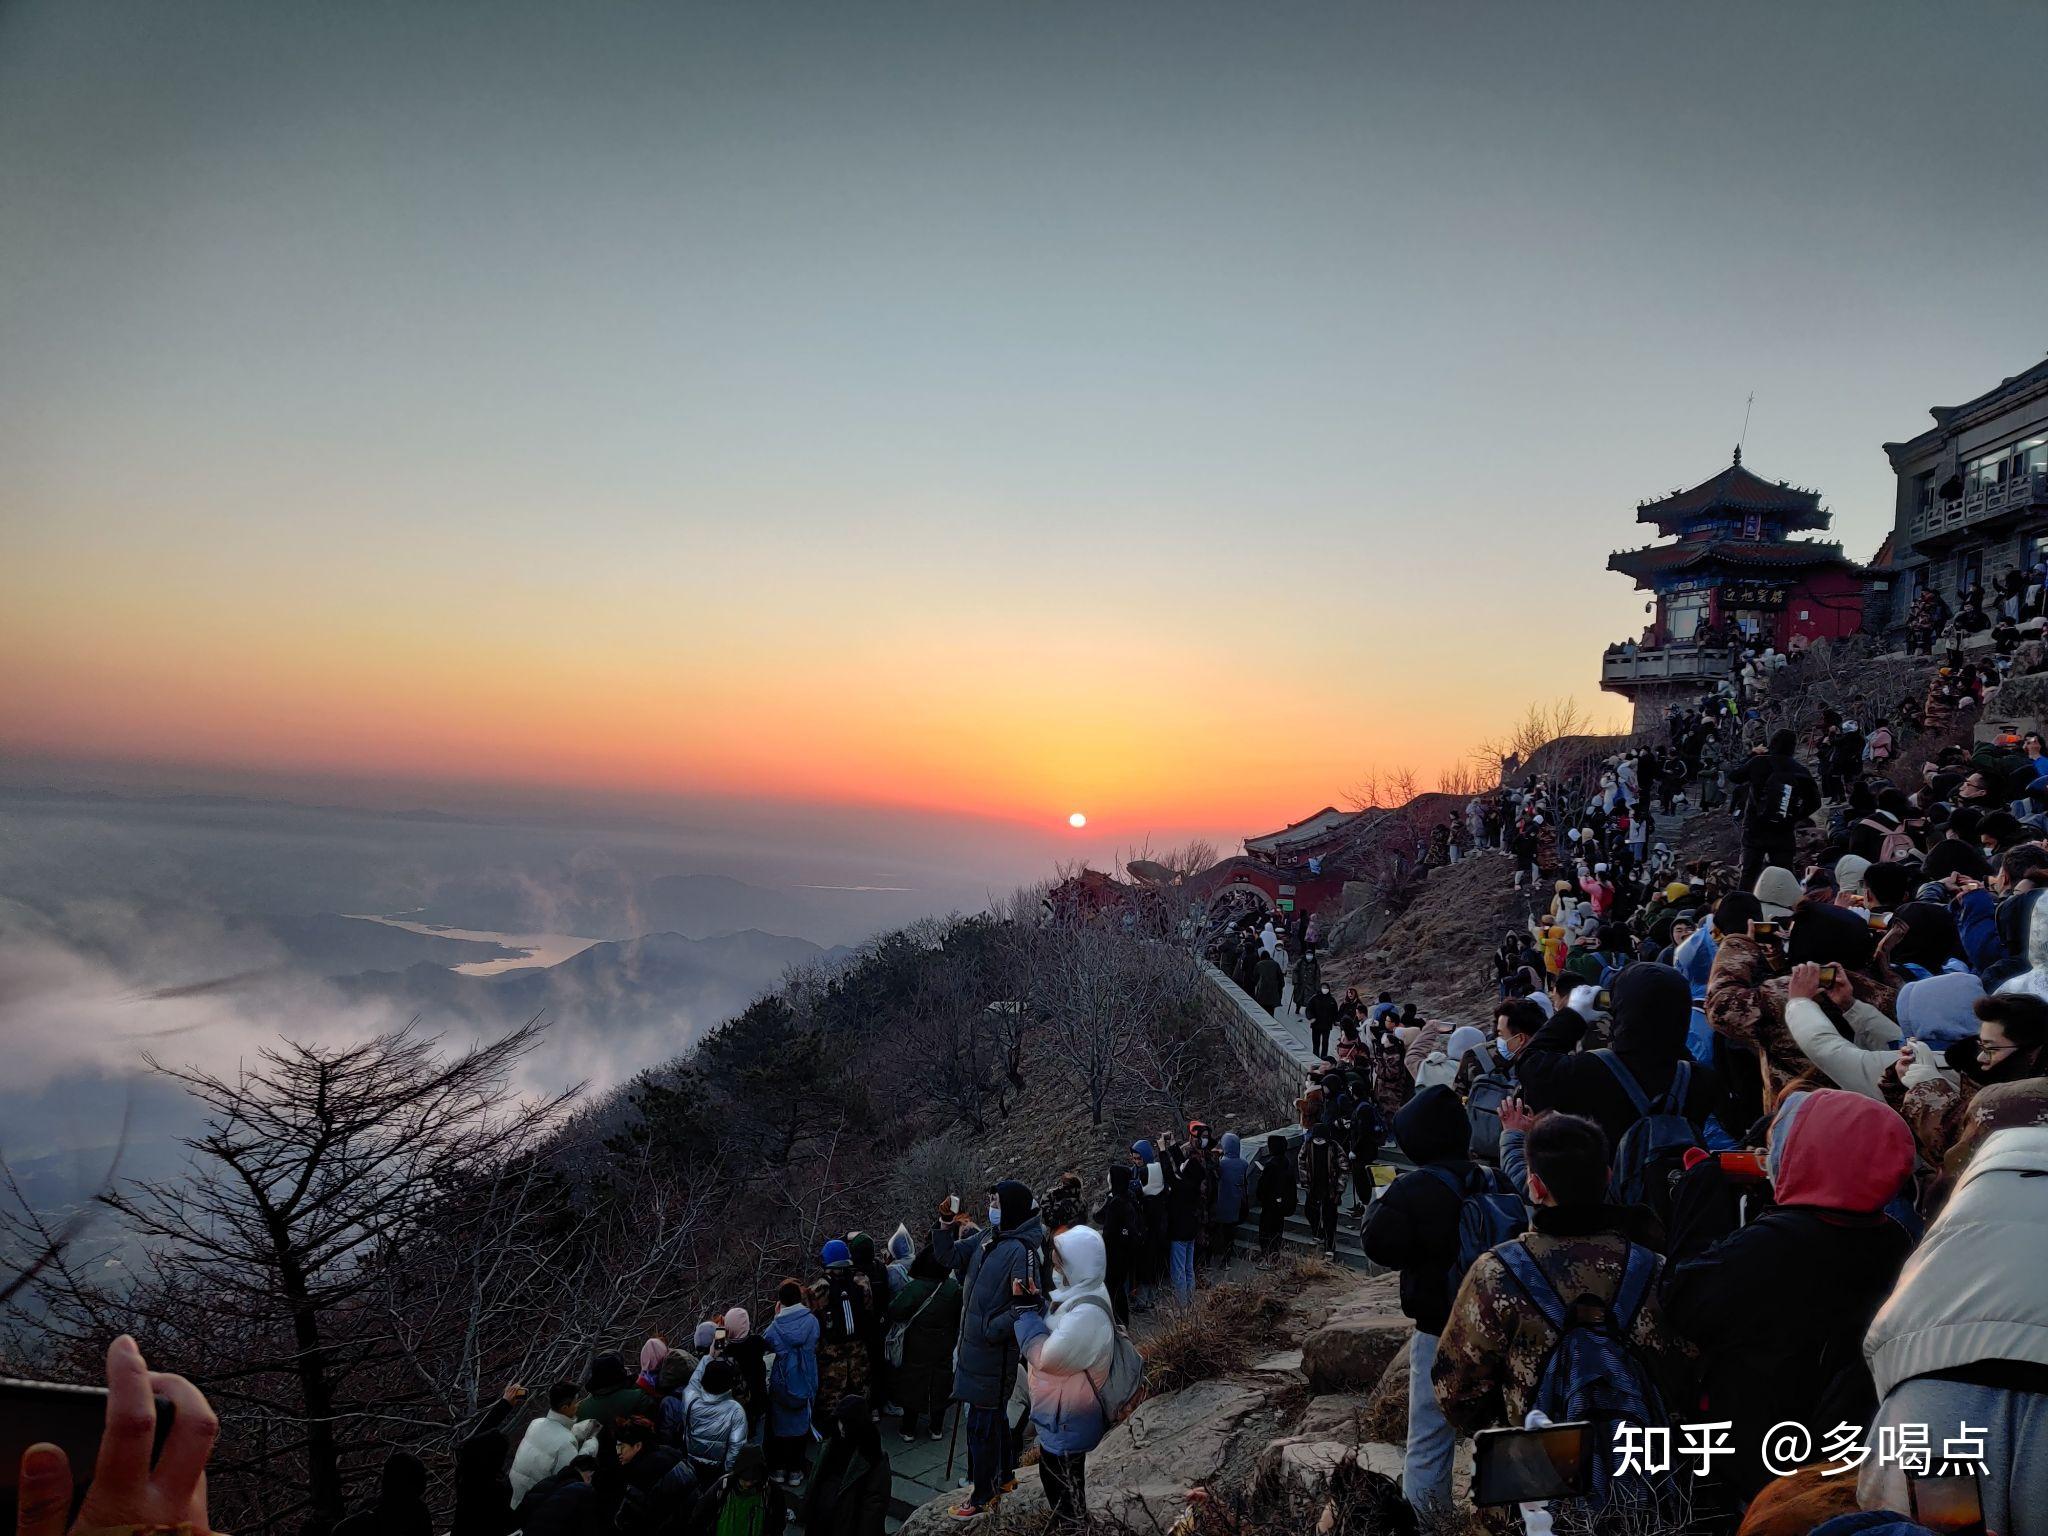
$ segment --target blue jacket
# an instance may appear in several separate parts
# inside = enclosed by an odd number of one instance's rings
[[[813,1402],[819,1389],[817,1346],[822,1332],[818,1319],[802,1304],[779,1312],[762,1334],[763,1340],[776,1354],[769,1375],[769,1433],[779,1438],[792,1438],[810,1433]]]
[[[1235,1223],[1241,1221],[1245,1213],[1249,1164],[1240,1154],[1241,1141],[1236,1133],[1226,1132],[1221,1139],[1221,1154],[1217,1166],[1216,1190],[1211,1219],[1220,1223]]]

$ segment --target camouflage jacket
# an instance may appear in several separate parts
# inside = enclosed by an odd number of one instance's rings
[[[1438,1345],[1432,1378],[1443,1415],[1462,1437],[1483,1428],[1520,1426],[1534,1401],[1541,1372],[1557,1336],[1505,1266],[1492,1252],[1477,1258],[1459,1288]],[[1619,1287],[1629,1239],[1622,1232],[1636,1230],[1638,1211],[1604,1205],[1596,1208],[1538,1208],[1533,1231],[1518,1239],[1540,1263],[1567,1305],[1586,1294],[1611,1303]],[[1686,1407],[1692,1348],[1666,1329],[1654,1286],[1631,1327],[1630,1341],[1656,1381],[1670,1410]]]

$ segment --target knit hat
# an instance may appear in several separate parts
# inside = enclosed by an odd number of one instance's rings
[[[1788,916],[1804,895],[1803,887],[1796,876],[1790,870],[1775,866],[1767,866],[1756,880],[1753,892],[1766,918],[1781,920]]]
[[[1689,894],[1690,887],[1683,882],[1674,881],[1667,886],[1663,893],[1667,901],[1676,902]]]
[[[824,1244],[821,1255],[822,1264],[828,1269],[839,1266],[850,1266],[852,1261],[851,1252],[846,1242],[839,1239],[833,1239]]]
[[[1837,887],[1843,894],[1854,894],[1863,890],[1865,872],[1870,868],[1871,861],[1861,856],[1849,854],[1841,857],[1835,864],[1834,874]]]
[[[701,1379],[703,1388],[706,1393],[714,1396],[732,1392],[738,1383],[738,1369],[732,1361],[722,1356],[716,1356],[705,1363]]]
[[[627,1385],[631,1379],[622,1361],[614,1354],[605,1354],[594,1357],[589,1373],[588,1382],[589,1389],[595,1393],[608,1392]]]
[[[738,1306],[728,1308],[723,1315],[723,1321],[730,1341],[737,1341],[747,1338],[751,1329],[751,1321],[748,1309]]]

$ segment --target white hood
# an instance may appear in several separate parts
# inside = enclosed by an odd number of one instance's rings
[[[1101,1307],[1082,1300],[1085,1296],[1110,1301],[1106,1285],[1106,1249],[1100,1234],[1086,1226],[1070,1227],[1053,1238],[1061,1283],[1049,1292],[1053,1306],[1047,1320],[1051,1332],[1033,1363],[1033,1370],[1057,1374],[1100,1370],[1107,1365],[1113,1345],[1113,1327],[1110,1316]]]

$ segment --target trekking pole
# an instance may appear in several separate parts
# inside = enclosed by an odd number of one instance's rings
[[[950,1486],[953,1480],[955,1456],[962,1414],[959,1405],[955,1404],[954,1408],[953,1423],[949,1446],[949,1451],[946,1472],[946,1482]]]

